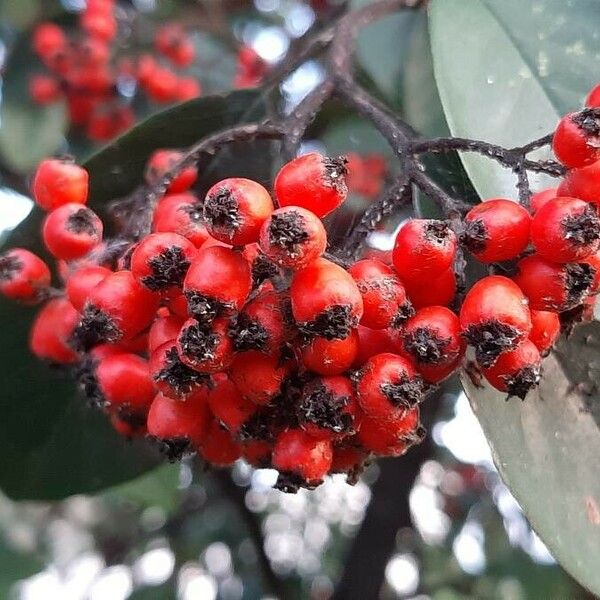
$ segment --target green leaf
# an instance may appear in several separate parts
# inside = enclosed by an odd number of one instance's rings
[[[159,460],[155,451],[143,441],[128,443],[115,433],[104,416],[88,408],[76,394],[74,385],[67,375],[52,371],[32,356],[27,349],[28,333],[35,311],[0,298],[0,329],[3,333],[0,348],[0,435],[3,450],[0,454],[0,486],[6,494],[17,499],[59,499],[75,493],[90,493],[132,479],[158,464]],[[90,170],[91,202],[97,210],[110,200],[127,194],[142,182],[144,162],[152,151],[161,147],[189,145],[209,133],[260,115],[263,109],[259,91],[247,91],[194,100],[157,114],[139,125],[92,158],[86,166]],[[230,168],[247,175],[250,168],[262,179],[270,168],[271,155],[264,149],[261,154],[245,147],[244,152],[252,157],[241,165],[241,149],[228,152],[228,158],[216,164],[205,177],[213,178]],[[35,209],[29,218],[11,234],[7,244],[11,246],[24,246],[41,253],[39,234],[42,215]]]

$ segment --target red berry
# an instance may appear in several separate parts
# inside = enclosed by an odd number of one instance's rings
[[[167,314],[161,316],[159,312],[159,316],[153,321],[148,334],[148,349],[149,353],[153,353],[157,348],[167,342],[174,342],[179,334],[184,321],[180,316]]]
[[[400,350],[400,344],[398,338],[397,331],[392,329],[376,330],[359,325],[356,331],[358,338],[358,351],[352,365],[355,368],[359,368],[372,357],[380,353],[387,353],[398,354]]]
[[[600,83],[591,89],[587,97],[584,105],[591,108],[600,107]]]
[[[34,75],[29,82],[29,93],[32,99],[36,104],[45,105],[55,102],[60,97],[61,89],[56,79],[50,76],[42,75]]]
[[[271,453],[272,449],[270,443],[258,440],[254,440],[252,441],[244,442],[241,447],[242,455],[245,461],[249,464],[257,468],[264,468],[271,465]]]
[[[187,36],[182,26],[175,23],[169,23],[159,28],[156,33],[155,44],[158,50],[168,58],[176,65],[180,67],[186,67],[192,64],[195,56],[195,49],[193,43]]]
[[[228,330],[228,320],[224,318],[218,318],[208,324],[199,323],[196,319],[190,318],[183,325],[177,339],[177,348],[180,359],[184,364],[197,371],[204,373],[215,373],[228,368],[232,361],[234,349]]]
[[[65,204],[72,203],[86,204],[88,192],[88,174],[86,170],[67,160],[53,159],[46,159],[40,163],[33,178],[32,191],[37,204],[46,211],[51,211]]]
[[[328,339],[342,339],[348,336],[352,328],[356,327],[363,314],[363,300],[358,288],[351,275],[341,267],[321,257],[301,270],[296,272],[291,283],[290,292],[293,316],[301,329],[310,334],[324,337]]]
[[[413,306],[408,299],[405,288],[392,269],[380,261],[373,259],[366,259],[357,262],[349,268],[349,273],[354,278],[363,299],[364,312],[360,322],[364,326],[374,329],[385,329],[389,327],[398,327],[414,314]]]
[[[540,377],[541,357],[537,347],[527,338],[514,349],[501,355],[493,366],[483,369],[483,373],[491,385],[500,391],[508,392],[509,396],[516,396],[524,400],[528,392],[534,387],[538,385]]]
[[[556,312],[531,310],[532,328],[528,336],[530,341],[534,343],[542,356],[547,355],[559,336],[561,327],[559,315]]]
[[[200,454],[205,461],[210,464],[219,467],[223,467],[228,466],[235,462],[241,455],[241,448],[240,444],[233,440],[230,433],[217,421],[213,419],[209,425],[208,431],[199,448]]]
[[[134,438],[143,436],[147,434],[146,419],[145,417],[142,421],[136,418],[131,419],[129,415],[126,415],[124,420],[117,414],[110,414],[109,416],[111,424],[118,433],[129,440]]]
[[[475,348],[477,360],[484,367],[491,366],[503,352],[514,349],[519,342],[526,338],[531,329],[531,319],[526,297],[517,284],[506,277],[498,276],[488,276],[478,281],[467,293],[460,312],[460,322],[463,335],[471,346]]]
[[[240,428],[257,410],[257,405],[243,397],[233,382],[224,377],[214,385],[209,393],[208,398],[208,404],[214,416],[232,433],[237,433]]]
[[[65,290],[68,298],[71,303],[78,311],[82,311],[89,295],[93,288],[111,274],[111,270],[105,267],[93,265],[86,265],[77,270],[68,277]]]
[[[402,353],[411,359],[426,382],[431,383],[438,383],[447,377],[455,371],[464,353],[464,344],[461,337],[461,330],[459,318],[448,308],[437,306],[431,306],[419,310],[405,325],[400,333]]]
[[[32,46],[35,53],[42,58],[46,58],[56,52],[64,49],[67,44],[67,39],[64,32],[61,27],[53,23],[47,22],[43,22],[36,26],[32,39]]]
[[[582,167],[569,170],[560,184],[557,190],[557,196],[571,197],[580,199],[594,204],[600,208],[600,160],[589,165]]]
[[[428,278],[437,277],[452,266],[457,246],[456,236],[447,223],[442,221],[419,219],[412,219],[402,226],[397,234],[393,254],[393,262],[397,273],[405,284],[416,281],[421,282]]]
[[[370,358],[362,367],[357,387],[358,400],[365,413],[371,417],[385,419],[395,419],[420,402],[423,396],[423,386],[422,381],[411,361],[404,357],[389,353],[381,353]]]
[[[531,214],[535,215],[540,208],[552,199],[557,197],[557,188],[547,188],[532,195],[530,201],[530,206]]]
[[[528,299],[531,309],[562,312],[580,304],[589,292],[593,284],[596,273],[595,268],[585,262],[562,264],[552,263],[537,255],[531,255],[518,262],[518,274],[513,278]]]
[[[183,153],[176,150],[161,149],[154,152],[148,160],[145,175],[146,180],[149,185],[153,185],[167,173],[171,171],[183,158]],[[197,169],[193,166],[188,166],[181,170],[173,179],[169,185],[167,191],[172,194],[186,192],[193,185],[197,178]]]
[[[41,293],[50,286],[51,276],[49,268],[43,260],[26,249],[14,248],[0,254],[0,293],[9,298],[26,302],[33,302],[39,299]]]
[[[168,195],[159,201],[153,215],[153,232],[172,232],[186,237],[198,248],[206,241],[209,235],[202,221],[202,204],[197,197],[190,193]]]
[[[194,99],[202,95],[202,87],[199,81],[191,77],[185,77],[178,80],[176,95],[178,101],[182,102]]]
[[[532,242],[537,252],[544,258],[553,262],[575,262],[585,258],[597,251],[600,244],[600,220],[595,206],[579,199],[564,197],[557,197],[544,204],[537,212],[532,222],[531,231]]]
[[[156,66],[154,70],[150,75],[145,85],[145,89],[149,97],[155,102],[161,104],[175,102],[177,99],[179,84],[179,80],[176,74],[167,68]],[[186,187],[184,190],[178,190],[172,189],[171,192],[181,191],[185,191]]]
[[[273,203],[268,192],[262,185],[249,179],[237,178],[230,178],[219,182],[209,189],[204,202],[204,219],[209,233],[216,239],[232,245],[243,245],[258,241],[261,226],[273,211]]]
[[[117,33],[117,23],[114,17],[110,14],[104,14],[98,11],[92,11],[86,10],[81,16],[80,20],[81,26],[90,36],[106,41],[112,41],[115,37]]]
[[[357,330],[352,330],[346,338],[329,340],[321,337],[314,337],[302,349],[302,361],[306,369],[318,374],[326,376],[338,375],[350,369],[355,362],[357,356],[359,345],[359,339]]]
[[[263,225],[260,234],[260,246],[265,255],[275,264],[294,269],[299,269],[304,267],[321,256],[325,250],[327,243],[327,235],[321,220],[313,213],[305,209],[295,206],[287,206],[274,211]]]
[[[461,244],[466,247],[477,260],[484,263],[499,262],[516,258],[528,246],[531,221],[528,211],[514,201],[503,199],[493,199],[484,201],[471,209],[465,217],[465,229],[460,238]]]
[[[593,254],[585,258],[582,262],[587,264],[592,267],[593,273],[593,280],[588,293],[591,295],[596,294],[600,291],[600,249]]]
[[[583,110],[565,115],[560,121],[553,136],[553,150],[559,161],[569,168],[581,167],[600,158],[600,111],[595,108],[584,108]]]
[[[79,320],[79,314],[65,298],[59,298],[48,301],[38,313],[31,327],[29,345],[31,350],[38,358],[59,364],[70,364],[76,362],[78,355],[72,348],[70,344],[74,330]]]
[[[456,277],[453,268],[449,268],[440,275],[434,278],[426,278],[422,280],[410,280],[403,282],[413,307],[417,310],[424,307],[433,305],[444,306],[450,305],[454,300],[456,293]]]
[[[309,210],[321,218],[333,211],[347,198],[347,187],[345,182],[346,168],[346,158],[330,158],[314,152],[299,157],[289,162],[283,166],[275,178],[274,189],[280,206],[298,206]]]
[[[241,254],[231,249],[216,246],[199,250],[189,269],[184,281],[184,292],[188,302],[189,312],[202,321],[209,320],[225,312],[241,310],[251,290],[252,282],[249,265]]]
[[[347,446],[345,442],[333,446],[333,451],[332,464],[330,468],[330,473],[348,473],[347,481],[351,484],[358,482],[358,477],[365,468],[365,462],[368,458],[368,454],[362,448],[353,446]]]

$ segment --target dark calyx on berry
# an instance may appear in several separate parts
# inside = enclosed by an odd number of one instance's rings
[[[580,303],[585,297],[593,283],[596,272],[596,269],[587,263],[570,263],[565,266],[565,272],[566,276],[565,280],[568,302],[570,306]]]
[[[238,432],[238,438],[243,441],[273,441],[275,428],[274,425],[275,419],[275,415],[272,407],[267,407],[257,411],[246,420],[241,426]]]
[[[177,246],[173,246],[165,249],[157,255],[148,260],[148,264],[152,271],[152,275],[147,276],[143,278],[142,283],[149,289],[156,292],[167,289],[171,287],[181,287],[184,278],[190,266],[190,262],[185,256],[181,248]]]
[[[78,351],[86,351],[100,343],[116,343],[122,336],[122,332],[111,317],[102,310],[92,305],[89,305],[84,308],[81,319],[74,331],[69,342],[71,347]]]
[[[209,376],[198,372],[185,365],[179,358],[176,347],[173,347],[166,352],[166,361],[164,366],[154,378],[157,382],[162,381],[166,382],[177,395],[183,396],[191,392],[196,385],[200,383],[204,383],[209,381]]]
[[[600,136],[600,110],[597,108],[585,108],[572,116],[571,119],[587,136],[594,137]],[[597,143],[592,146],[597,147]]]
[[[486,246],[486,242],[489,238],[487,229],[482,219],[474,219],[471,221],[467,222],[463,232],[460,236],[460,243],[471,252],[475,253],[485,250]]]
[[[262,254],[258,254],[252,263],[251,273],[252,272],[253,287],[258,287],[261,283],[278,275],[279,271],[277,267],[269,258]]]
[[[416,429],[403,433],[398,440],[410,446],[415,445],[421,443],[425,439],[427,431],[421,424]]]
[[[171,462],[175,462],[179,461],[187,454],[193,453],[193,447],[188,437],[177,437],[165,439],[156,438],[152,436],[148,436],[158,447],[160,453],[166,457]]]
[[[0,256],[0,281],[10,281],[20,272],[23,267],[23,262],[16,256],[9,253]]]
[[[256,350],[261,351],[266,348],[269,340],[269,335],[267,331],[261,324],[254,320],[244,313],[240,313],[232,321],[229,331],[229,335],[233,342],[236,351]]]
[[[288,471],[280,471],[277,481],[273,487],[276,489],[286,493],[297,493],[299,489],[304,488],[310,490],[314,489],[322,483],[322,480],[309,482],[296,473]]]
[[[351,307],[348,305],[336,305],[328,308],[317,316],[314,321],[305,323],[299,325],[300,330],[306,335],[323,337],[328,340],[339,339],[345,339],[350,333],[353,328],[357,326],[358,320],[351,316]]]
[[[119,407],[117,411],[118,418],[122,421],[126,423],[135,430],[141,430],[146,424],[147,420],[147,416],[145,412],[141,410],[136,410],[126,404]]]
[[[179,337],[179,341],[183,355],[196,360],[201,361],[209,360],[214,358],[214,353],[219,341],[219,336],[212,331],[209,326],[204,326],[198,323],[190,326],[184,329]]]
[[[336,396],[323,385],[321,384],[314,386],[310,386],[303,395],[298,408],[301,422],[312,423],[320,427],[339,433],[345,432],[350,433],[352,428],[352,417],[347,413],[343,412],[344,407],[349,403],[350,398],[346,396]]]
[[[94,220],[94,215],[88,208],[81,208],[69,216],[67,220],[66,226],[69,231],[76,234],[80,234],[84,233],[92,236],[97,234],[97,231]]]
[[[348,160],[345,156],[340,156],[338,157],[323,157],[323,163],[326,174],[326,183],[332,187],[345,190],[346,188],[345,177],[348,172],[347,166]]]
[[[451,341],[450,338],[441,337],[432,330],[425,327],[421,327],[407,333],[403,337],[404,348],[421,364],[436,364],[449,358],[448,357],[446,350]]]
[[[411,378],[402,375],[396,383],[384,383],[380,385],[381,390],[393,406],[398,407],[411,408],[417,405],[423,398],[423,380],[418,376]]]
[[[522,368],[515,374],[505,377],[506,387],[508,393],[507,400],[513,396],[519,397],[522,400],[524,400],[528,392],[539,384],[540,378],[540,367],[537,365],[530,365]]]
[[[592,205],[588,204],[584,211],[577,215],[565,217],[561,223],[564,233],[566,239],[575,246],[584,246],[600,239],[600,220],[598,216],[596,208]]]
[[[515,328],[495,320],[491,320],[486,323],[477,325],[472,325],[463,334],[469,344],[475,348],[476,356],[478,363],[485,368],[492,366],[500,354],[516,347],[520,338],[520,332]]]
[[[269,242],[273,245],[281,248],[292,254],[298,251],[298,246],[307,240],[309,236],[305,228],[306,225],[305,220],[300,214],[294,211],[289,211],[281,214],[276,214],[272,216],[269,226]]]
[[[390,324],[392,328],[398,329],[401,328],[404,323],[413,316],[415,315],[415,311],[411,303],[407,300],[399,306]]]
[[[89,405],[96,408],[104,408],[107,403],[98,383],[95,373],[98,362],[90,356],[86,356],[74,370],[74,376],[80,391]]]
[[[210,323],[227,308],[224,304],[212,298],[194,291],[188,291],[184,293],[187,301],[189,312],[198,320],[204,323]]]
[[[434,243],[437,243],[441,245],[445,244],[448,240],[450,236],[450,227],[445,221],[431,220],[426,223],[424,227],[424,231],[426,239]]]
[[[242,224],[238,203],[229,189],[225,188],[220,188],[217,193],[213,194],[206,198],[204,206],[204,218],[210,223],[213,228],[219,228],[227,230],[236,230],[240,228]]]

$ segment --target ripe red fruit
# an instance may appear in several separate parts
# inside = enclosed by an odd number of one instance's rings
[[[583,260],[582,262],[588,264],[594,270],[593,276],[593,280],[588,293],[590,295],[599,293],[600,287],[600,250],[594,253]]]
[[[167,68],[156,66],[154,70],[150,75],[144,87],[146,92],[150,99],[157,103],[162,104],[173,102],[177,100],[179,84],[179,80],[176,74]],[[185,191],[187,187],[182,190],[171,189],[170,192]]]
[[[244,442],[241,447],[242,455],[245,461],[249,464],[257,468],[263,468],[271,466],[271,454],[272,448],[270,443],[258,440],[254,440],[252,441]]]
[[[413,307],[417,310],[427,306],[437,305],[440,306],[447,306],[451,304],[455,298],[457,285],[456,278],[453,268],[449,268],[440,275],[434,278],[426,278],[422,280],[408,280],[403,282]]]
[[[35,201],[44,210],[51,211],[65,204],[71,203],[86,204],[88,191],[88,181],[89,177],[87,171],[70,161],[58,159],[46,159],[40,163],[33,178],[32,189]]]
[[[570,168],[580,167],[595,161],[600,157],[600,110],[596,108],[585,108],[578,112],[567,114],[561,118],[553,136],[553,149],[556,156],[561,163]]]
[[[533,194],[530,199],[530,210],[532,215],[535,215],[540,208],[552,199],[557,197],[557,188],[547,188],[545,189]]]
[[[595,162],[586,166],[569,170],[560,184],[557,190],[557,196],[571,197],[580,199],[594,204],[600,208],[600,161]]]
[[[600,83],[591,89],[587,97],[584,105],[591,108],[600,107]]]
[[[216,239],[232,245],[243,245],[258,241],[260,230],[262,225],[274,209],[273,203],[267,190],[257,182],[242,178],[230,178],[219,182],[209,189],[204,202],[204,219],[209,233]]]
[[[215,383],[214,387],[210,391],[208,395],[208,404],[214,416],[232,433],[237,433],[240,428],[257,410],[257,405],[243,397],[233,382],[225,376]]]
[[[445,222],[436,220],[412,219],[402,226],[397,235],[393,252],[393,263],[397,273],[405,284],[411,281],[423,282],[426,278],[437,277],[452,266],[456,251],[457,242],[455,234]]]
[[[157,317],[153,322],[148,333],[148,350],[151,355],[158,347],[167,342],[176,340],[179,333],[184,322],[184,319],[176,315],[167,314],[161,313],[164,309],[160,309]]]
[[[197,250],[193,243],[186,238],[175,233],[165,233],[148,234],[137,245],[131,256],[131,270],[134,276],[139,282],[150,290],[165,295],[172,295],[182,288],[184,279],[193,259],[196,255]]]
[[[87,10],[80,16],[80,23],[82,28],[91,36],[107,42],[112,41],[115,37],[117,33],[117,24],[116,20],[112,14],[104,14],[98,11],[91,11]]]
[[[147,421],[148,434],[154,437],[161,442],[162,449],[170,460],[178,459],[187,452],[193,450],[201,444],[205,437],[210,423],[210,414],[205,399],[191,399],[185,402],[173,400],[158,393],[154,399],[150,408]]]
[[[70,364],[77,361],[78,355],[71,347],[70,342],[75,328],[79,320],[79,314],[65,298],[57,298],[48,301],[38,313],[33,323],[30,333],[29,345],[31,352],[41,359],[60,364]]]
[[[518,262],[518,274],[513,278],[528,299],[531,309],[561,312],[577,306],[585,299],[593,284],[596,271],[592,266],[584,262],[563,264],[552,263],[537,255],[531,255]]]
[[[181,102],[187,101],[198,97],[202,95],[202,87],[199,81],[191,77],[186,77],[184,78],[179,78],[176,93],[177,100]]]
[[[398,338],[397,331],[392,329],[380,330],[375,330],[359,325],[356,331],[358,338],[358,350],[352,366],[355,368],[359,368],[373,356],[380,353],[387,353],[398,354],[400,350],[400,344]]]
[[[163,149],[154,151],[148,160],[146,168],[145,177],[148,184],[152,185],[162,178],[166,173],[171,171],[183,158],[183,153],[176,150]],[[186,192],[193,185],[197,178],[197,169],[193,166],[189,166],[182,169],[172,180],[167,189],[168,193],[172,194]]]
[[[537,252],[544,258],[553,262],[575,262],[584,259],[597,251],[600,244],[600,220],[598,216],[596,206],[578,199],[565,197],[557,197],[544,204],[537,212],[532,222],[531,231],[532,242]]]
[[[383,419],[393,419],[398,417],[421,401],[423,396],[423,383],[412,362],[408,359],[399,355],[388,353],[381,353],[370,358],[362,367],[357,387],[358,400],[363,411],[371,417]]]
[[[232,341],[228,333],[228,320],[224,318],[218,318],[208,324],[200,323],[195,318],[190,318],[183,325],[177,339],[177,348],[180,359],[184,364],[197,371],[204,373],[215,373],[225,369],[232,363],[234,350]]]
[[[275,264],[294,269],[299,269],[304,267],[321,256],[325,250],[327,243],[327,235],[321,220],[313,213],[305,209],[295,206],[287,206],[274,211],[264,223],[260,232],[260,246],[265,255]]]
[[[501,355],[493,366],[483,369],[483,374],[492,386],[500,391],[508,392],[509,397],[516,396],[524,400],[528,392],[539,383],[541,363],[541,357],[536,345],[527,339],[512,350]]]
[[[499,198],[485,201],[472,208],[465,217],[465,229],[460,238],[461,244],[468,249],[478,261],[485,263],[499,262],[516,258],[528,246],[531,220],[527,210],[514,201]]]
[[[181,25],[176,23],[170,23],[164,25],[157,30],[155,40],[156,48],[176,65],[180,67],[186,67],[192,64],[195,56],[195,51],[194,46]]]
[[[318,374],[326,376],[338,375],[350,369],[356,360],[359,346],[359,339],[357,330],[352,330],[346,338],[329,340],[321,337],[314,337],[302,349],[302,361],[306,369]]]
[[[190,193],[170,194],[161,199],[154,210],[152,227],[154,232],[172,232],[187,237],[198,249],[208,239],[209,235],[202,221],[202,204],[197,197]]]
[[[249,265],[241,254],[231,249],[218,246],[213,246],[199,250],[189,269],[184,281],[184,292],[188,302],[189,311],[199,320],[204,321],[213,319],[224,312],[241,310],[252,288],[252,280]]]
[[[357,482],[360,475],[364,469],[368,454],[365,450],[360,447],[348,446],[343,443],[333,446],[333,453],[332,464],[330,468],[330,473],[344,473],[348,474],[347,481],[350,485]]]
[[[559,315],[556,312],[531,310],[532,328],[528,337],[530,341],[534,343],[542,356],[547,355],[559,336],[561,327]]]
[[[274,446],[272,459],[273,465],[280,473],[276,486],[280,490],[288,492],[296,492],[299,487],[315,487],[320,484],[331,467],[332,459],[332,447],[330,441],[316,438],[299,429],[290,429],[279,433]]]
[[[491,366],[502,353],[515,348],[520,341],[526,338],[531,329],[531,319],[526,297],[517,284],[506,277],[498,276],[488,276],[478,281],[467,293],[460,312],[460,322],[463,336],[475,349],[478,362],[485,367]]]
[[[67,39],[64,32],[61,27],[53,23],[47,22],[38,24],[34,31],[32,39],[32,47],[36,54],[42,58],[46,58],[58,51],[63,50],[67,44]]]
[[[44,75],[34,75],[29,81],[29,93],[32,99],[36,104],[45,105],[55,102],[60,96],[61,92],[60,87],[56,79],[50,76]]]
[[[103,225],[99,217],[90,209],[80,204],[71,203],[60,206],[49,213],[44,222],[42,231],[44,243],[48,250],[57,258],[65,260],[72,260],[85,256],[102,241]]]
[[[241,448],[240,444],[233,440],[229,432],[221,426],[219,422],[213,419],[209,424],[207,432],[199,448],[200,454],[205,461],[210,464],[219,467],[229,466],[241,456]]]
[[[410,317],[414,314],[414,310],[403,285],[392,269],[380,261],[373,259],[367,259],[356,262],[349,269],[350,275],[354,278],[363,299],[364,309],[360,324],[373,329],[385,329],[389,327],[399,327]]]
[[[68,277],[65,290],[68,298],[71,303],[78,311],[82,311],[87,300],[89,294],[93,288],[111,274],[111,270],[101,265],[84,265],[82,268],[78,269]]]
[[[24,248],[14,248],[0,254],[0,293],[9,298],[26,302],[33,302],[39,299],[41,293],[50,286],[51,274],[49,269],[44,261],[34,254]]]
[[[296,272],[291,283],[290,292],[293,316],[301,329],[310,334],[332,339],[342,339],[348,336],[352,328],[356,327],[363,314],[363,300],[356,284],[349,273],[339,266],[321,257],[303,269]]]
[[[429,383],[438,383],[454,372],[461,360],[464,352],[464,343],[461,337],[461,330],[459,318],[450,309],[439,306],[431,306],[419,310],[404,326],[400,333],[402,353],[412,361],[425,381]]]
[[[299,157],[289,162],[283,166],[275,178],[274,189],[280,206],[299,206],[312,212],[321,218],[333,211],[345,200],[347,195],[345,158],[330,158],[314,152]]]

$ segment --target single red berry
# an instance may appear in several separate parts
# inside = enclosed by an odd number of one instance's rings
[[[388,353],[380,353],[369,359],[362,367],[357,387],[358,400],[363,411],[368,415],[375,418],[388,419],[396,418],[410,408],[418,404],[423,399],[423,383],[421,377],[417,374],[414,364],[408,359],[399,355]]]
[[[59,84],[55,78],[47,75],[34,75],[29,81],[29,94],[34,102],[39,105],[45,105],[53,103],[60,98],[61,92]]]
[[[330,441],[316,438],[299,429],[290,429],[280,433],[276,440],[273,451],[273,466],[280,472],[276,487],[282,491],[291,492],[296,492],[300,486],[311,488],[318,486],[330,469],[332,460],[332,446]]]
[[[49,287],[51,279],[51,273],[45,262],[33,253],[23,248],[14,248],[0,254],[0,293],[9,298],[25,302],[35,302],[45,290]]]
[[[203,373],[214,373],[225,370],[231,363],[233,359],[234,347],[228,330],[229,324],[228,320],[224,318],[218,318],[208,324],[200,323],[195,318],[190,318],[183,325],[177,339],[177,348],[180,359],[183,363],[193,369]]]
[[[195,195],[187,192],[179,194],[170,194],[161,199],[154,210],[152,227],[154,232],[172,232],[183,236],[190,240],[198,249],[209,237],[208,231],[202,221],[202,204]]]
[[[111,274],[111,270],[105,267],[99,265],[89,264],[81,267],[70,274],[67,280],[65,288],[66,294],[69,300],[78,311],[83,311],[85,304],[90,293],[93,288]]]
[[[41,359],[60,364],[70,364],[77,361],[78,355],[72,348],[70,344],[74,330],[79,320],[79,314],[67,300],[63,298],[49,300],[38,313],[31,327],[29,345],[31,352]]]
[[[332,462],[329,473],[344,473],[348,474],[347,481],[350,484],[355,484],[366,465],[365,464],[368,458],[368,453],[363,449],[354,445],[346,445],[346,440],[333,446],[333,453]]]
[[[148,334],[148,352],[151,354],[160,346],[168,342],[173,342],[173,346],[181,330],[184,320],[181,316],[166,314],[161,315],[159,310],[159,314],[152,324]]]
[[[272,200],[267,190],[257,182],[242,178],[230,178],[219,182],[209,189],[204,202],[204,219],[209,233],[216,239],[232,245],[243,245],[258,241],[261,227],[274,209]]]
[[[146,180],[149,185],[153,185],[167,173],[171,171],[183,158],[183,153],[176,150],[162,149],[154,151],[148,160],[145,175]],[[172,194],[186,192],[193,185],[197,178],[197,169],[193,166],[187,166],[180,171],[173,179],[169,185],[167,191]]]
[[[148,331],[144,331],[129,339],[125,340],[121,340],[118,345],[124,352],[139,354],[146,353],[148,348]]]
[[[570,113],[562,117],[554,133],[552,144],[554,152],[559,161],[569,168],[581,167],[600,158],[600,110],[596,108],[585,108],[578,112]]]
[[[176,23],[169,23],[159,28],[156,33],[155,42],[156,48],[176,65],[180,67],[185,67],[189,66],[193,63],[195,55],[195,49],[193,43],[187,36],[185,31],[181,25]]]
[[[389,327],[399,327],[410,317],[414,314],[414,310],[403,285],[393,270],[382,262],[374,259],[365,259],[353,264],[349,269],[350,275],[354,278],[363,299],[364,312],[360,322],[364,326],[374,329],[385,329]]]
[[[508,392],[509,397],[516,396],[524,400],[528,392],[539,384],[540,377],[541,361],[540,353],[534,343],[527,339],[512,350],[501,355],[493,366],[483,369],[483,374],[492,386],[500,391]]]
[[[176,93],[176,98],[179,102],[183,102],[197,98],[202,95],[202,87],[200,82],[196,79],[192,77],[186,77],[182,78],[179,78]]]
[[[134,77],[136,77],[140,85],[146,89],[154,77],[158,67],[157,61],[155,59],[151,54],[141,54],[138,58],[135,64],[135,73]]]
[[[544,258],[553,262],[575,262],[586,258],[597,251],[600,245],[600,220],[598,216],[596,206],[578,199],[565,197],[557,197],[544,204],[537,212],[532,222],[531,231],[532,242],[537,252]]]
[[[445,222],[436,220],[412,219],[402,226],[396,237],[393,255],[394,266],[403,283],[414,281],[422,282],[428,278],[437,277],[452,266],[456,251],[457,244],[456,235]]]
[[[62,28],[53,23],[47,22],[43,22],[36,26],[32,38],[32,47],[36,54],[42,58],[46,58],[56,52],[64,49],[67,45],[67,38]]]
[[[208,395],[208,404],[214,416],[222,424],[232,433],[237,433],[242,425],[257,411],[257,405],[243,397],[233,382],[224,376],[213,386]]]
[[[356,327],[363,314],[363,301],[359,290],[351,275],[341,267],[328,260],[320,258],[304,268],[296,272],[291,283],[290,292],[293,316],[301,329],[307,333],[331,339],[342,339],[348,336],[352,328]]]
[[[48,250],[57,258],[65,260],[71,260],[80,258],[86,255],[102,241],[103,225],[99,217],[90,209],[80,204],[71,203],[60,206],[49,213],[44,222],[42,231],[44,243]]]
[[[116,20],[112,14],[104,14],[98,11],[85,11],[80,18],[81,27],[91,36],[107,42],[112,41],[115,37],[118,29]]]
[[[79,91],[67,90],[67,109],[68,109],[70,124],[76,126],[85,126],[89,121],[95,109],[100,101],[97,97],[92,97]]]
[[[265,255],[274,263],[280,266],[295,269],[303,268],[323,254],[327,244],[327,236],[326,231],[320,219],[313,213],[305,209],[295,206],[287,206],[274,211],[263,225],[260,234],[260,246]]]
[[[483,366],[491,366],[502,353],[515,348],[519,342],[526,338],[531,329],[531,319],[526,297],[517,284],[506,277],[498,276],[488,276],[478,281],[466,294],[460,313],[460,322],[463,336],[475,350],[478,362]]]
[[[600,107],[600,84],[598,84],[592,88],[586,97],[585,106],[591,108]]]
[[[456,295],[456,291],[457,287],[456,278],[453,268],[449,268],[440,275],[434,278],[426,278],[422,280],[409,280],[403,282],[413,307],[418,310],[427,306],[447,306],[452,303]]]
[[[380,353],[386,353],[399,354],[401,346],[398,338],[398,334],[397,330],[389,329],[384,329],[375,330],[359,325],[356,331],[358,338],[358,346],[357,353],[352,365],[355,368],[359,368],[372,357]]]
[[[340,339],[335,339],[329,340],[322,337],[313,337],[302,349],[302,362],[305,368],[320,375],[329,376],[338,375],[350,369],[355,362],[359,349],[359,335],[357,330],[352,330],[347,337]]]
[[[322,218],[337,208],[347,197],[347,188],[345,180],[346,170],[346,161],[344,157],[330,158],[314,152],[299,157],[285,164],[275,178],[274,189],[280,206],[297,206],[307,209]]]
[[[239,443],[232,439],[231,434],[217,421],[213,419],[209,424],[207,432],[199,448],[200,454],[205,461],[210,464],[219,467],[223,467],[231,465],[241,456],[241,447]]]
[[[199,250],[189,269],[184,281],[184,292],[187,299],[190,313],[201,321],[210,320],[225,312],[241,310],[252,288],[252,280],[249,266],[245,258],[239,253],[231,249],[216,246]]]
[[[189,317],[187,299],[183,294],[181,294],[173,297],[174,298],[167,299],[167,303],[166,305],[173,314],[184,319],[184,320]]]
[[[268,442],[257,440],[245,441],[241,446],[242,456],[247,463],[256,468],[266,468],[271,466],[272,445]]]
[[[58,159],[46,159],[40,163],[33,178],[32,189],[36,203],[44,210],[51,211],[65,204],[74,203],[85,204],[88,196],[88,174],[86,170],[70,161]]]
[[[179,80],[176,73],[167,68],[156,65],[153,72],[149,76],[147,81],[144,86],[146,92],[150,99],[159,104],[164,104],[174,102],[177,100],[179,85]],[[170,192],[185,191],[189,186],[182,190],[171,189]]]
[[[461,244],[468,249],[478,261],[485,263],[499,262],[516,258],[528,245],[531,222],[531,218],[527,210],[514,201],[499,198],[484,201],[471,209],[465,217],[465,229],[460,238]]]
[[[593,203],[600,208],[600,160],[589,165],[582,167],[569,170],[560,184],[557,189],[557,196],[578,198],[587,202]]]
[[[292,372],[292,365],[290,361],[282,361],[279,356],[267,355],[257,351],[237,352],[229,371],[230,378],[244,397],[259,405],[267,405],[279,394],[284,380]]]
[[[105,66],[110,62],[110,47],[103,41],[92,37],[88,37],[81,42],[77,47],[77,51],[79,54],[81,63],[89,68],[93,67],[97,68]]]
[[[402,353],[412,361],[425,381],[429,383],[438,383],[454,372],[458,366],[464,353],[464,343],[461,337],[461,328],[459,318],[450,309],[439,306],[432,306],[421,309],[405,324],[400,333]]]
[[[518,262],[518,273],[513,279],[527,297],[531,309],[561,312],[572,308],[580,304],[588,294],[593,284],[596,273],[595,268],[585,262],[562,264],[552,263],[537,255],[531,255]]]
[[[557,197],[557,188],[547,188],[535,193],[531,195],[530,202],[530,211],[532,215],[535,215],[539,209],[549,201]]]
[[[161,442],[162,449],[171,461],[181,458],[184,454],[197,448],[205,438],[211,421],[210,412],[204,398],[193,398],[184,402],[173,400],[158,393],[153,401],[149,411],[147,422],[148,434]]]
[[[546,356],[559,337],[561,327],[559,315],[556,312],[531,310],[532,329],[529,334],[528,339],[535,344],[542,356]]]

